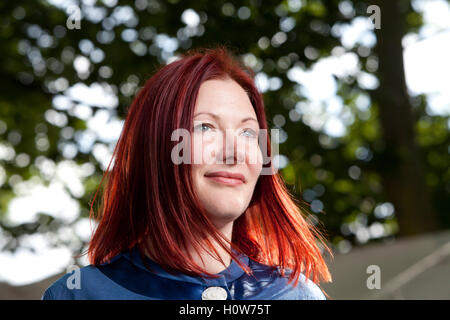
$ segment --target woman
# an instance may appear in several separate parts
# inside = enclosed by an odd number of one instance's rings
[[[88,250],[90,265],[79,269],[79,286],[68,285],[75,275],[68,274],[60,278],[45,291],[43,299],[262,299],[326,299],[318,285],[319,277],[328,282],[332,279],[316,241],[331,254],[318,230],[306,222],[301,211],[287,190],[280,176],[266,160],[270,159],[271,147],[266,120],[262,97],[255,86],[251,71],[247,69],[225,48],[192,51],[180,59],[160,68],[147,82],[130,107],[123,129],[113,154],[114,163],[112,170],[105,173],[107,180],[97,220],[98,224]],[[313,272],[313,280],[308,279]]]

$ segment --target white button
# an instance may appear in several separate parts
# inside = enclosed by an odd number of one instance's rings
[[[202,300],[226,300],[227,298],[227,292],[224,288],[220,287],[209,287],[203,291],[202,296]]]

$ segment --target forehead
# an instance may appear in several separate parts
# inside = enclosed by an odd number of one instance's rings
[[[214,79],[203,82],[198,93],[195,109],[195,113],[213,111],[219,114],[235,114],[236,116],[247,115],[256,115],[250,100],[245,90],[236,82],[230,79]]]

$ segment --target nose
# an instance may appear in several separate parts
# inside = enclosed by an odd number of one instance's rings
[[[225,132],[225,135],[223,135],[222,144],[222,148],[218,154],[218,158],[217,160],[221,163],[230,164],[234,164],[243,163],[245,159],[245,151],[241,144],[237,143],[236,130],[227,129]]]

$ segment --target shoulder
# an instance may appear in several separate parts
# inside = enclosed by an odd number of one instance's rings
[[[52,283],[44,292],[41,297],[41,300],[65,300],[70,299],[68,295],[68,292],[61,282],[59,282],[60,278],[58,280]]]
[[[94,283],[98,282],[98,274],[95,270],[95,268],[92,264],[84,267],[78,268],[74,268],[71,272],[67,273],[59,278],[50,285],[44,292],[41,297],[41,300],[68,300],[75,299],[83,293],[82,289],[85,283]]]
[[[299,277],[297,286],[295,288],[292,284],[292,290],[295,297],[296,295],[296,300],[327,300],[324,294],[317,284],[311,280],[307,278],[302,272]]]
[[[283,276],[279,268],[267,266],[258,262],[252,261],[251,265],[255,275],[254,279],[260,288],[260,295],[257,299],[284,300],[326,300],[325,295],[316,283],[309,279],[302,273],[297,277],[299,278],[289,281],[289,277],[293,272],[288,268]],[[297,285],[294,287],[295,280],[298,280]]]

